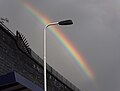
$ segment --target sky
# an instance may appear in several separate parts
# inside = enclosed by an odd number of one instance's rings
[[[17,30],[25,35],[28,40],[31,49],[35,51],[43,59],[43,29],[47,23],[45,19],[49,20],[50,22],[54,22],[63,20],[68,19],[73,19],[74,24],[70,26],[55,26],[54,28],[48,29],[47,34],[47,63],[53,67],[57,71],[76,86],[82,90],[80,91],[120,91],[120,70],[119,72],[120,66],[120,24],[120,0],[0,0],[0,17],[7,18],[9,19],[9,23],[4,22],[6,26],[14,32]],[[58,30],[70,41],[68,47],[60,42],[61,36],[57,38],[58,35],[53,32]],[[31,13],[31,9],[27,7],[25,3],[30,5],[38,12],[46,18],[41,17],[34,13]],[[71,44],[76,53],[77,51],[76,55],[72,51],[70,52],[71,49],[67,49]],[[76,58],[80,57],[80,60]],[[82,65],[82,61],[84,64],[86,65]],[[90,77],[90,73],[92,74]],[[62,40],[61,41],[66,42]]]

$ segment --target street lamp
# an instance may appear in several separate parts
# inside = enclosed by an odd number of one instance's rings
[[[47,24],[44,28],[44,91],[47,91],[47,81],[46,74],[47,76],[46,71],[46,46],[47,48],[46,44],[46,40],[47,38],[46,37],[46,33],[47,27],[55,25],[72,25],[73,24],[72,20],[63,20],[65,21],[55,22]]]

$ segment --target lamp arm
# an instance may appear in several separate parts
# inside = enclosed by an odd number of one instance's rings
[[[60,23],[58,22],[53,22],[55,23],[50,23],[44,27],[44,30],[47,30],[48,27],[54,25],[58,25]]]

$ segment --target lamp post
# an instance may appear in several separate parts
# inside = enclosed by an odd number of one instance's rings
[[[47,50],[46,42],[46,38],[47,40],[46,35],[46,31],[49,26],[58,25],[72,25],[73,24],[72,20],[64,20],[66,21],[55,22],[47,24],[44,28],[44,32],[43,30],[44,34],[43,36],[44,38],[44,91],[47,91],[47,81],[46,74],[47,76],[46,69],[46,48]]]

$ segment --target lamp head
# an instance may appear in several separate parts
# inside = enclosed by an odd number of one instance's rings
[[[73,24],[72,20],[66,20],[58,22],[59,25],[72,25]]]

